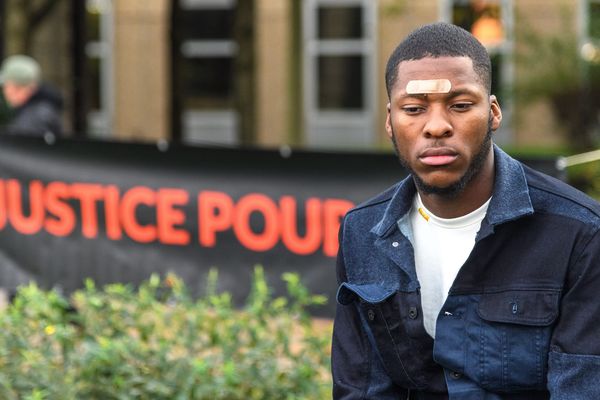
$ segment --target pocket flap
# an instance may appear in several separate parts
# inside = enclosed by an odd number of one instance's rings
[[[550,324],[558,317],[559,291],[537,290],[515,290],[496,293],[486,293],[481,296],[478,308],[478,313],[481,318],[488,321],[519,324],[523,325],[540,326],[545,326]]]
[[[340,285],[336,297],[339,304],[347,305],[358,299],[370,303],[378,303],[382,302],[394,294],[396,291],[395,289],[383,287],[375,284],[369,284],[359,285],[345,282]]]

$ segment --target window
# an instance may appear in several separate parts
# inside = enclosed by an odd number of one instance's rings
[[[175,24],[180,40],[177,44],[179,61],[178,72],[176,77],[180,104],[182,140],[185,143],[205,143],[232,144],[237,142],[237,119],[233,107],[233,62],[238,48],[233,39],[233,17],[235,1],[231,0],[180,0],[179,16]]]
[[[318,109],[323,110],[362,110],[364,107],[364,96],[363,89],[364,83],[363,56],[318,56]]]
[[[583,11],[581,27],[581,55],[591,73],[595,74],[599,74],[596,78],[600,79],[600,0],[583,0],[582,5]]]
[[[600,41],[600,0],[590,0],[588,4],[588,11],[589,15],[588,24],[588,32],[589,37],[595,41]]]
[[[377,2],[370,0],[307,0],[303,3],[304,53],[304,102],[305,142],[308,147],[364,147],[374,144],[374,122],[375,92],[374,83],[370,78],[375,76],[375,27]]]
[[[86,96],[85,103],[87,107],[87,133],[92,137],[107,137],[112,133],[113,103],[113,96],[112,51],[113,23],[112,0],[86,0],[86,37],[85,46],[87,79],[84,92]]]
[[[482,0],[478,1],[466,0],[445,0],[443,4],[442,14],[443,20],[453,23],[469,31],[483,43],[490,55],[492,66],[492,93],[498,97],[503,111],[503,120],[502,127],[494,139],[500,143],[506,143],[511,141],[510,123],[511,119],[511,100],[509,95],[513,80],[512,50],[513,46],[512,39],[512,29],[513,21],[511,0]]]
[[[597,141],[600,136],[600,103],[597,99],[597,94],[600,87],[600,0],[580,0],[580,21],[579,48],[581,57],[583,61],[582,71],[584,75],[586,90],[583,91],[582,95],[585,106],[578,110],[581,114],[578,120],[585,121],[591,117],[592,122],[588,133],[592,141]]]

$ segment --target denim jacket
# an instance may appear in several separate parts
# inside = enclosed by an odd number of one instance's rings
[[[438,317],[435,341],[424,331],[419,282],[416,275],[409,212],[415,192],[414,181],[409,177],[373,199],[351,210],[345,217],[340,230],[340,248],[337,262],[338,290],[332,349],[333,399],[404,399],[408,398],[495,399],[600,399],[600,204],[565,184],[529,168],[494,147],[496,169],[493,196],[476,238],[475,246],[456,277]],[[435,243],[431,243],[431,251],[436,251]]]

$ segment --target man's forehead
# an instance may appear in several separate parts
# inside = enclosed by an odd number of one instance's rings
[[[417,96],[431,94],[451,94],[457,91],[479,91],[475,86],[481,86],[480,78],[474,70],[472,60],[468,57],[427,57],[415,60],[405,60],[399,63],[397,73],[397,78],[392,88],[392,92],[402,96]],[[485,87],[480,88],[485,91]]]
[[[400,86],[404,88],[409,80],[422,80],[447,79],[453,82],[456,80],[475,80],[478,78],[473,66],[472,60],[467,57],[428,57],[416,60],[405,60],[399,63],[396,71],[397,77],[399,82],[405,82]]]
[[[445,93],[449,93],[452,87],[450,80],[446,79],[420,79],[416,80],[412,80],[408,81],[405,90],[407,94],[412,95],[426,94]]]

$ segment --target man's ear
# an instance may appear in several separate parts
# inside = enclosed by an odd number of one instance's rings
[[[490,105],[491,125],[491,129],[494,131],[500,127],[502,119],[502,113],[501,108],[497,99],[495,95],[490,95]]]
[[[391,119],[391,105],[388,101],[387,106],[387,112],[385,126],[386,131],[388,135],[388,137],[392,138],[393,130],[392,132]]]

